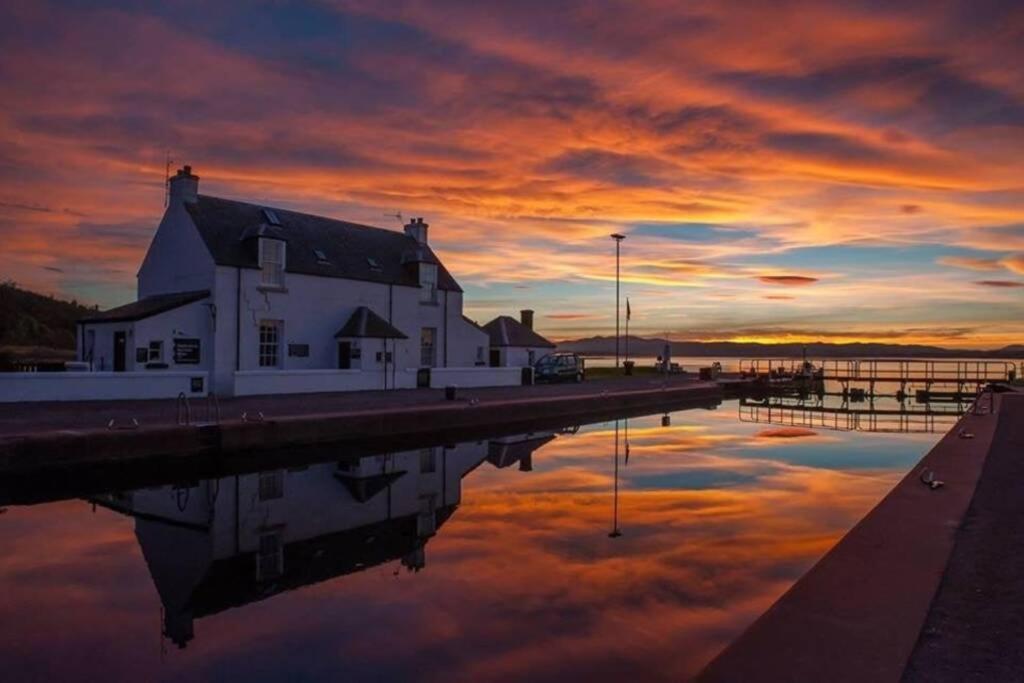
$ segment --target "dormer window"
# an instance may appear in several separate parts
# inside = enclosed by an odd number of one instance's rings
[[[285,242],[277,239],[260,238],[259,243],[259,263],[261,271],[261,285],[268,287],[284,287],[285,257]]]
[[[437,265],[428,263],[419,263],[420,285],[421,289],[420,302],[426,304],[437,304],[438,300],[437,293]]]

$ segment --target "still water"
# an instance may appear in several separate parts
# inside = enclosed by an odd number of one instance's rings
[[[679,680],[693,674],[767,608],[892,487],[939,437],[936,433],[871,433],[759,423],[733,401],[712,410],[691,410],[549,432],[533,433],[202,481],[188,481],[28,507],[7,507],[0,516],[0,654],[5,680],[261,680],[454,681]]]

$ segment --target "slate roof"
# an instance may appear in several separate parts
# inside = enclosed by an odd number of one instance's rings
[[[482,327],[489,334],[491,347],[544,347],[555,348],[555,344],[525,326],[517,320],[509,316],[499,316]]]
[[[408,263],[421,259],[438,265],[438,289],[462,292],[460,287],[429,247],[424,247],[403,232],[378,228],[277,208],[203,195],[199,195],[197,201],[185,206],[217,265],[250,268],[258,268],[258,247],[253,237],[263,234],[274,237],[281,236],[287,241],[286,272],[412,286],[418,286],[417,273]],[[280,226],[269,226],[263,208],[270,208],[279,220]],[[320,251],[327,257],[323,261],[315,254]]]
[[[101,312],[79,319],[78,323],[122,322],[137,321],[201,300],[210,296],[210,290],[191,291],[150,296],[131,303]]]
[[[365,306],[359,306],[352,314],[344,326],[335,334],[335,338],[379,338],[408,339],[406,335],[387,321]]]

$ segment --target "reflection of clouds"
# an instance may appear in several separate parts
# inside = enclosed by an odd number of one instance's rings
[[[681,679],[695,672],[769,606],[891,487],[901,473],[897,467],[848,470],[833,462],[814,467],[791,462],[761,445],[774,442],[793,452],[813,453],[823,446],[816,436],[789,440],[757,437],[761,426],[736,423],[734,411],[676,411],[671,427],[661,427],[658,415],[629,420],[630,462],[620,470],[620,538],[608,538],[612,506],[614,423],[595,425],[551,441],[534,453],[532,473],[478,466],[463,482],[463,504],[426,546],[427,568],[417,574],[393,575],[394,566],[381,566],[206,617],[196,647],[170,654],[159,670],[169,676],[218,677],[229,665],[232,679],[286,672],[311,678],[333,678],[341,668],[354,678],[453,680]],[[71,662],[91,655],[128,676],[148,678],[157,656],[151,642],[159,631],[154,615],[158,602],[128,521],[102,510],[93,518],[79,502],[18,510],[3,519],[11,551],[0,559],[0,582],[25,588],[4,593],[4,621],[28,625],[17,638],[0,646],[0,652],[46,652],[35,665],[55,679],[71,676]],[[55,636],[70,656],[50,657]],[[866,449],[892,440],[873,436],[863,442]],[[927,440],[900,436],[923,451]]]

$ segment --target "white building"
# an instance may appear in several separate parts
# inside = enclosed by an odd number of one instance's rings
[[[199,194],[199,178],[186,165],[170,181],[170,201],[138,273],[137,301],[81,320],[78,331],[79,360],[90,364],[93,371],[113,373],[192,373],[191,392],[207,378],[207,387],[223,395],[233,395],[453,385],[476,386],[520,383],[520,374],[488,368],[489,336],[463,316],[463,290],[428,245],[428,224],[415,218],[400,232]]]
[[[499,316],[482,327],[489,337],[490,353],[489,364],[493,367],[531,367],[543,356],[553,351],[556,345],[534,331],[533,327],[534,311],[529,309],[520,311],[520,322],[509,316]]]

